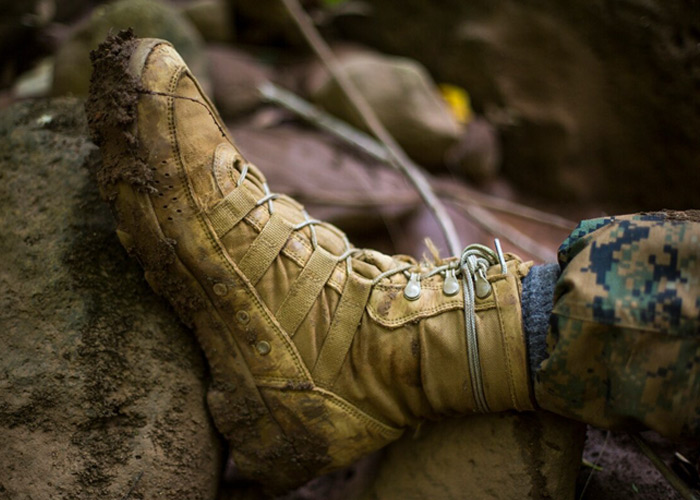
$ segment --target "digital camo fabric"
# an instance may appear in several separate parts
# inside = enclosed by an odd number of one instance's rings
[[[535,391],[538,404],[544,408],[600,427],[630,430],[648,427],[670,437],[700,437],[700,222],[695,214],[688,215],[682,212],[656,213],[601,218],[581,222],[559,249],[559,261],[562,271],[554,295],[554,306],[548,338],[548,356],[535,375]]]

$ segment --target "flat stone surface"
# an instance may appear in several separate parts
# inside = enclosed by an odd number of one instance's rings
[[[576,477],[579,470],[586,426],[546,412],[519,413],[506,413],[470,417],[425,424],[413,435],[408,434],[389,447],[372,485],[361,498],[365,500],[415,499],[438,498],[446,500],[470,499],[477,500],[546,499],[566,500],[574,498]]]
[[[32,498],[36,499],[153,498],[210,499],[216,495],[220,470],[220,444],[205,407],[205,362],[192,334],[178,322],[171,310],[149,288],[137,263],[128,258],[117,239],[109,209],[99,198],[96,185],[90,178],[88,166],[99,160],[95,146],[88,141],[82,102],[75,99],[28,101],[6,108],[0,117],[0,256],[0,353],[0,499]]]
[[[53,95],[59,96],[66,95],[87,96],[92,70],[89,53],[104,40],[109,33],[116,33],[124,29],[133,28],[136,35],[143,38],[151,37],[167,40],[177,49],[207,93],[210,89],[208,63],[203,48],[203,39],[189,19],[177,9],[167,3],[156,0],[121,0],[97,7],[87,20],[81,23],[70,37],[64,42],[56,53],[53,77]]]

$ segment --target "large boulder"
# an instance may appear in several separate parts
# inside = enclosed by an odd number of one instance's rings
[[[372,485],[364,493],[360,500],[391,500],[397,498],[412,500],[435,498],[446,500],[470,499],[475,500],[551,499],[573,500],[585,434],[585,425],[542,411],[533,413],[484,415],[425,424],[412,435],[407,434],[388,448]]]
[[[234,41],[235,30],[233,11],[232,7],[224,0],[198,0],[187,3],[183,8],[183,14],[192,22],[206,42],[225,43]]]
[[[205,89],[209,91],[208,65],[201,35],[188,19],[178,9],[156,0],[120,0],[97,8],[92,14],[60,48],[56,54],[53,85],[53,94],[57,96],[71,94],[79,96],[87,96],[91,71],[89,52],[96,48],[110,32],[115,33],[122,29],[133,28],[136,36],[166,39],[173,44]]]
[[[0,116],[0,257],[0,407],[0,499],[33,498],[37,499],[152,498],[213,499],[217,493],[221,446],[205,406],[205,361],[191,333],[179,323],[167,305],[151,292],[137,263],[127,257],[117,239],[109,209],[100,199],[86,166],[99,161],[96,148],[88,141],[82,103],[75,99],[29,101],[6,108]]]
[[[263,102],[263,97],[257,88],[263,83],[271,79],[273,72],[270,67],[240,49],[221,44],[210,44],[205,51],[211,64],[211,77],[213,96],[219,112],[224,119],[236,118],[240,115],[253,110]]]
[[[423,65],[411,59],[386,56],[370,52],[356,50],[342,53],[339,60],[340,66],[366,100],[383,124],[410,157],[426,166],[442,165],[446,151],[458,141],[462,128],[442,98],[436,85]],[[366,129],[364,122],[352,106],[335,80],[326,75],[316,85],[312,92],[313,99],[328,111],[360,128]]]

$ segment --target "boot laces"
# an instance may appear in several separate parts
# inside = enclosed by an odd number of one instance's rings
[[[421,294],[421,281],[439,274],[443,277],[443,293],[448,296],[456,295],[460,288],[459,277],[464,296],[464,315],[468,356],[472,390],[477,410],[483,413],[490,411],[485,396],[481,372],[475,314],[475,306],[476,298],[483,299],[491,294],[492,289],[486,275],[489,267],[500,264],[502,275],[508,272],[500,242],[496,237],[494,241],[496,250],[480,244],[469,244],[462,252],[459,258],[448,259],[445,264],[426,267],[409,263],[405,263],[377,275],[372,281],[372,287],[385,279],[401,273],[409,280],[404,288],[404,297],[408,300],[417,300]],[[310,232],[312,248],[316,250],[319,245],[315,226],[324,226],[342,238],[345,246],[345,251],[337,257],[338,262],[345,261],[348,274],[352,272],[352,259],[364,250],[353,248],[345,234],[331,224],[310,217],[305,209],[301,211],[305,220],[292,227],[296,232],[308,227]],[[267,182],[261,181],[264,194],[256,203],[256,207],[267,203],[269,214],[274,213],[274,203],[281,195],[270,192]],[[243,162],[237,182],[238,187],[242,186],[250,170],[248,162]]]
[[[496,252],[482,244],[471,244],[464,249],[459,259],[453,258],[448,260],[445,264],[426,267],[410,263],[403,263],[394,268],[378,274],[372,281],[373,286],[386,279],[402,272],[409,281],[404,290],[404,297],[409,300],[415,300],[419,298],[421,290],[420,284],[421,280],[427,279],[439,274],[443,276],[444,280],[443,292],[450,297],[459,292],[458,277],[469,278],[476,295],[480,298],[486,297],[490,292],[490,287],[486,278],[486,271],[491,266],[500,262],[503,274],[507,271],[499,240],[495,239]],[[353,248],[346,235],[331,224],[317,219],[312,219],[305,209],[301,211],[305,220],[292,227],[296,232],[309,227],[312,247],[315,251],[319,244],[315,226],[323,226],[331,230],[343,239],[346,250],[338,257],[338,262],[345,261],[349,273],[352,271],[352,258],[363,252],[362,249]],[[266,181],[261,181],[264,196],[256,202],[256,206],[267,204],[269,213],[275,213],[274,200],[280,199],[280,194],[271,192]],[[235,167],[240,169],[240,175],[237,181],[237,187],[241,187],[250,172],[250,163],[236,161]]]

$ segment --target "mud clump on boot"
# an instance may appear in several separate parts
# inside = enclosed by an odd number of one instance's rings
[[[128,70],[129,60],[136,42],[133,30],[126,30],[108,38],[96,48],[90,55],[94,70],[90,82],[90,96],[86,103],[85,108],[93,141],[101,147],[103,157],[128,155],[132,160],[127,168],[122,167],[128,162],[105,161],[97,173],[97,180],[101,186],[113,184],[120,180],[124,180],[141,190],[148,191],[152,190],[153,175],[143,159],[137,153],[138,139],[132,132],[135,128],[137,114],[136,110],[141,84]],[[125,139],[121,148],[105,148],[105,137],[112,134],[122,134]],[[109,169],[106,165],[118,165],[122,168]],[[117,144],[114,140],[109,144]]]

